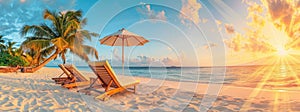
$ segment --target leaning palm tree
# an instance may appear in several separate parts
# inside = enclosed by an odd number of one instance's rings
[[[44,10],[44,19],[49,20],[51,25],[44,24],[38,25],[25,25],[21,30],[21,36],[27,36],[25,41],[22,44],[22,48],[27,49],[31,49],[37,51],[35,55],[35,59],[42,57],[48,57],[43,61],[38,63],[38,65],[31,69],[33,72],[39,69],[44,66],[52,60],[58,58],[56,57],[61,57],[64,63],[66,59],[66,53],[70,52],[78,56],[85,61],[89,61],[89,54],[95,55],[98,60],[98,53],[96,49],[90,46],[84,44],[84,40],[91,40],[92,37],[99,36],[98,34],[87,31],[82,29],[82,26],[86,24],[86,19],[82,19],[82,11],[70,11],[55,13],[57,12],[51,12],[48,10]]]
[[[5,44],[5,40],[4,40],[2,35],[0,35],[0,52],[3,52],[4,51],[6,47]]]

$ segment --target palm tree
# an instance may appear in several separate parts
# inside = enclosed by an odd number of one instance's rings
[[[49,57],[42,62],[32,69],[33,72],[39,69],[48,63],[52,60],[57,58],[59,55],[62,59],[65,64],[66,57],[66,53],[70,52],[78,56],[85,61],[89,61],[89,54],[95,55],[98,60],[98,53],[96,49],[90,46],[84,44],[84,40],[91,40],[92,37],[99,36],[98,34],[87,31],[81,28],[86,24],[86,19],[82,19],[82,11],[73,11],[61,12],[57,13],[55,12],[51,12],[48,10],[44,10],[44,19],[51,21],[51,25],[44,24],[38,25],[25,25],[21,30],[22,36],[26,36],[31,33],[31,36],[26,37],[26,40],[22,44],[22,48],[28,50],[32,50],[36,51],[34,59],[41,57]]]
[[[36,53],[39,52],[34,50],[33,49],[25,51],[24,51],[22,47],[18,48],[15,52],[15,55],[18,56],[19,56],[30,65],[27,66],[35,66],[39,64],[39,62],[43,61],[45,58],[46,57],[37,57]]]
[[[0,35],[0,52],[3,52],[4,51],[6,47],[5,44],[5,40],[4,40],[2,35]]]
[[[6,46],[6,50],[11,56],[15,56],[15,51],[17,48],[13,46],[17,43],[15,42],[8,42]]]

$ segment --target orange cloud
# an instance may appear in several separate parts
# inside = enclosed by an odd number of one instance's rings
[[[235,35],[231,38],[224,41],[227,46],[237,52],[244,51],[254,53],[273,52],[280,46],[291,44],[291,43],[285,41],[291,40],[296,35],[300,36],[300,21],[296,21],[295,18],[300,19],[300,14],[296,14],[296,9],[300,9],[299,5],[291,5],[296,3],[292,3],[296,1],[276,0],[261,0],[262,3],[259,4],[253,1],[249,0],[243,0],[248,6],[247,11],[248,9],[248,14],[247,18],[250,22],[247,22],[248,27],[244,29],[246,29],[244,34],[235,31]],[[225,25],[225,29],[227,33],[233,32],[235,30],[229,25]],[[294,41],[292,42],[299,46],[300,40],[298,41]],[[285,36],[286,33],[289,36]]]
[[[215,20],[215,22],[217,25],[221,25],[223,23],[219,20]]]
[[[264,0],[262,1],[268,12],[268,15],[272,21],[273,24],[279,29],[283,30],[288,35],[291,40],[290,42],[292,42],[296,45],[299,46],[299,42],[295,43],[295,42],[298,38],[300,33],[300,12],[299,14],[300,4],[298,0],[289,1],[287,0]]]
[[[242,49],[243,45],[242,41],[243,42],[244,41],[244,37],[242,37],[242,35],[238,33],[234,36],[236,37],[232,37],[231,39],[225,40],[224,41],[227,46],[237,52],[238,52]]]
[[[274,47],[266,40],[261,39],[257,34],[253,32],[252,34],[243,35],[239,33],[236,33],[235,36],[229,39],[225,40],[224,41],[227,46],[237,52],[244,51],[252,53],[272,52],[274,51]]]
[[[215,20],[215,22],[217,25],[219,31],[223,30],[222,29],[221,24],[223,23],[219,20]]]
[[[204,49],[208,49],[214,47],[218,46],[217,45],[216,43],[209,42],[208,44],[203,46]]]
[[[232,24],[225,24],[225,29],[228,34],[232,34],[235,33],[235,30]]]
[[[262,5],[257,4],[256,2],[251,2],[253,3],[249,2],[247,3],[249,6],[247,10],[250,12],[255,12],[262,13],[264,9],[263,9]]]

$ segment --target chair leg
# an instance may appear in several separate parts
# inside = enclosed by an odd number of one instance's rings
[[[115,94],[123,91],[127,89],[124,88],[117,88],[110,90],[96,97],[96,99],[100,99],[104,101],[108,100],[109,97]]]
[[[136,85],[134,85],[134,93],[136,93]]]

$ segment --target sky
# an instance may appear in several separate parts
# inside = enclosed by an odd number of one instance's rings
[[[109,60],[114,65],[121,65],[121,47],[115,47],[100,45],[99,40],[102,38],[123,28],[142,36],[151,41],[143,46],[131,47],[125,47],[125,65],[132,66],[220,66],[243,65],[268,57],[283,54],[292,54],[297,55],[299,44],[297,39],[299,35],[300,23],[299,18],[300,2],[296,0],[171,0],[169,1],[163,0],[97,0],[0,0],[1,15],[0,20],[0,33],[7,41],[17,41],[19,46],[25,38],[19,35],[20,29],[25,25],[40,24],[46,22],[42,17],[44,9],[60,11],[73,10],[82,10],[89,23],[83,28],[100,34],[100,36],[93,38],[91,42],[87,41],[85,43],[98,49],[100,60]],[[74,55],[68,53],[67,58],[67,63],[75,63],[78,65],[86,65],[86,63],[78,58]],[[62,62],[58,59],[49,63],[48,65],[56,65]],[[91,61],[96,61],[95,57],[91,57]]]

